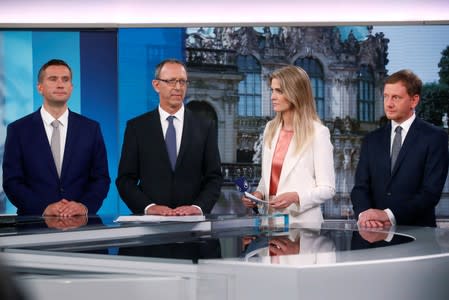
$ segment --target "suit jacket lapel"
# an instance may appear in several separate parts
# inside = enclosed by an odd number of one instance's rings
[[[380,149],[379,150],[379,158],[377,162],[374,163],[379,164],[380,168],[379,169],[382,175],[386,178],[390,178],[391,174],[391,149],[390,151],[391,145],[391,122],[389,122],[389,124],[384,127],[382,135],[382,140],[380,144],[379,145]],[[377,145],[369,145],[375,148],[373,149],[377,149]]]
[[[155,140],[152,138],[147,139],[149,144],[148,146],[154,149],[158,149],[153,153],[159,153],[165,157],[165,162],[171,171],[171,166],[170,159],[168,156],[167,146],[165,144],[165,139],[161,124],[161,116],[158,109],[154,109],[150,114],[148,121],[148,129],[145,133],[150,137],[154,137]],[[178,164],[178,158],[175,163]],[[182,142],[181,145],[182,148]]]
[[[272,142],[271,140],[270,148],[264,145],[263,150],[262,157],[263,161],[262,166],[263,166],[262,171],[262,176],[264,179],[265,192],[268,197],[270,187],[271,169],[273,156],[275,149],[277,140],[279,136],[280,131],[278,127],[274,136]]]
[[[391,120],[384,128],[382,135],[382,140],[380,144],[381,149],[378,149],[380,151],[378,160],[373,163],[379,164],[379,172],[377,176],[381,176],[381,178],[385,178],[386,185],[389,186],[391,183],[392,176],[391,163]],[[376,149],[377,149],[377,145],[370,145]],[[374,158],[376,161],[376,151],[372,151],[375,153]]]
[[[184,117],[182,134],[180,148],[177,158],[176,165],[178,165],[183,158],[187,149],[189,145],[189,141],[191,141],[190,134],[192,134],[194,128],[191,132],[192,118],[193,116],[189,110],[185,108],[184,113]]]
[[[49,144],[44,125],[39,109],[35,113],[32,119],[33,121],[32,130],[36,129],[36,133],[34,137],[36,142],[29,144],[34,145],[38,146],[36,147],[42,149],[44,157],[42,159],[48,162],[47,165],[50,173],[54,174],[54,176],[58,177],[56,167],[51,150],[50,144]]]
[[[66,141],[65,146],[61,171],[61,178],[63,177],[65,173],[69,166],[71,159],[73,155],[74,148],[76,144],[76,138],[78,135],[79,128],[79,124],[77,119],[73,113],[69,110],[67,129]]]
[[[283,163],[279,180],[279,186],[282,186],[284,181],[293,170],[295,167],[297,163],[301,158],[303,154],[306,149],[305,148],[301,149],[301,153],[295,153],[297,146],[293,136],[292,139],[289,144],[287,152],[284,159]],[[310,147],[310,143],[309,145],[306,147]]]
[[[152,139],[147,139],[151,144],[152,142],[152,147],[156,147],[156,145],[162,145],[159,147],[162,147],[165,151],[166,153],[165,139],[162,128],[160,118],[161,118],[158,109],[157,109],[153,111],[152,111],[148,117],[148,125],[146,132],[149,136],[154,137],[158,139],[157,141],[153,141]],[[167,154],[167,160],[168,158],[168,152]]]
[[[294,151],[296,147],[294,140],[292,139],[289,145],[283,164],[281,171],[279,182],[279,186],[281,186],[283,181],[287,178],[288,174],[294,169],[294,167],[301,156],[299,156],[303,153],[304,149],[301,151],[300,155],[296,155]],[[265,185],[269,190],[270,182],[273,156],[275,152],[277,143],[280,135],[281,127],[280,125],[276,130],[276,132],[271,143],[271,149],[266,149],[264,155],[264,166],[268,166],[263,170],[263,175],[266,181]]]

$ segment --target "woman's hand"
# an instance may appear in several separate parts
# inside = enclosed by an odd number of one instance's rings
[[[245,207],[250,208],[256,207],[256,203],[251,200],[243,195],[241,199]],[[263,199],[263,197],[262,193],[256,191],[251,194],[260,199]]]
[[[270,207],[277,209],[282,209],[286,208],[292,204],[297,203],[295,204],[299,204],[299,197],[297,193],[295,192],[288,192],[279,195],[270,200]]]
[[[270,255],[286,255],[299,254],[300,250],[300,245],[299,240],[292,241],[287,237],[283,236],[285,237],[278,237],[270,239],[269,243],[269,247]]]

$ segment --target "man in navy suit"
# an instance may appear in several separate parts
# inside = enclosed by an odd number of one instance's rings
[[[220,194],[222,179],[220,158],[217,143],[217,134],[216,127],[212,120],[203,119],[184,107],[183,103],[186,93],[188,83],[186,67],[181,61],[170,59],[162,61],[156,68],[155,78],[152,82],[153,87],[159,95],[159,104],[158,108],[128,121],[125,133],[116,184],[121,197],[134,214],[171,215],[197,215],[209,213],[212,209]]]
[[[416,117],[415,108],[419,103],[422,84],[421,80],[412,72],[408,70],[401,70],[388,77],[384,87],[384,108],[386,116],[390,121],[387,125],[370,133],[365,137],[361,149],[360,158],[355,177],[355,184],[351,194],[351,198],[355,214],[358,218],[358,226],[369,227],[386,227],[394,225],[436,226],[435,213],[435,207],[439,202],[448,171],[448,134],[442,130]]]
[[[79,215],[94,214],[98,211],[109,190],[110,181],[105,147],[99,124],[94,121],[68,110],[67,104],[73,88],[71,68],[62,60],[53,59],[42,66],[38,75],[38,91],[43,97],[43,105],[39,110],[12,123],[8,126],[3,159],[3,188],[10,201],[16,206],[18,215],[38,215],[66,217]]]

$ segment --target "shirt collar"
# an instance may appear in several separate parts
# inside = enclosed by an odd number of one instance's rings
[[[413,115],[405,121],[404,122],[400,124],[398,123],[393,120],[391,121],[392,131],[393,133],[395,129],[395,128],[400,125],[401,126],[403,131],[405,132],[409,132],[408,131],[416,117],[415,113],[413,113]]]
[[[184,114],[185,109],[183,104],[180,109],[174,114],[172,115],[175,116],[182,124],[183,120]],[[167,117],[171,115],[172,114],[170,114],[161,108],[160,104],[158,107],[158,110],[160,115],[161,121],[166,121]]]
[[[51,124],[55,119],[49,112],[45,110],[44,106],[42,106],[40,111],[42,119],[46,125],[50,126]],[[63,126],[67,126],[68,122],[68,114],[69,112],[67,108],[64,113],[58,118],[58,120]]]

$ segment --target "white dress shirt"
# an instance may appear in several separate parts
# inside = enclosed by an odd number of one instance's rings
[[[175,128],[176,134],[176,146],[177,154],[179,154],[179,150],[180,148],[183,129],[184,113],[185,109],[183,105],[173,116],[176,116],[173,120],[173,124]],[[166,135],[166,134],[168,126],[168,122],[167,117],[171,116],[172,115],[168,113],[162,109],[159,104],[158,111],[159,109],[160,120],[163,132],[164,140]]]
[[[413,113],[413,115],[408,119],[402,123],[400,124],[392,120],[391,123],[391,129],[390,148],[390,154],[391,152],[391,151],[395,134],[395,130],[397,126],[401,126],[402,127],[401,136],[402,140],[401,141],[401,145],[403,144],[406,136],[412,124],[416,117],[415,113]]]

